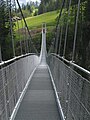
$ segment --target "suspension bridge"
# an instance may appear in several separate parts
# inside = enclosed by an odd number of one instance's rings
[[[21,55],[16,57],[15,50],[13,34],[13,21],[11,17],[11,10],[9,11],[10,23],[10,33],[12,41],[13,55],[14,57],[11,59],[6,61],[2,61],[2,55],[0,51],[0,55],[1,60],[0,67],[0,120],[90,120],[90,81],[75,70],[75,68],[84,73],[88,76],[90,76],[90,72],[82,67],[78,65],[74,62],[75,52],[76,41],[77,35],[78,21],[80,6],[80,0],[78,0],[77,13],[76,13],[74,37],[72,60],[70,61],[65,58],[67,39],[67,35],[69,23],[67,22],[66,26],[65,37],[64,47],[62,57],[60,54],[61,52],[62,34],[63,27],[59,25],[60,19],[62,15],[62,11],[65,6],[65,0],[62,1],[62,4],[58,20],[56,27],[55,38],[54,38],[50,48],[49,52],[47,52],[46,47],[47,47],[46,42],[46,25],[47,24],[43,23],[42,30],[42,38],[41,51],[39,55],[32,41],[31,35],[25,19],[22,12],[19,2],[16,0],[19,8],[21,12],[22,18],[24,22],[25,26],[25,30],[27,29],[29,41],[25,43],[26,47],[25,48],[26,54],[22,54],[22,48],[21,43],[20,41]],[[70,11],[71,1],[73,0],[69,0],[68,11],[68,19],[70,15]],[[32,48],[29,52],[29,42]],[[9,1],[10,5],[11,7],[11,1]]]

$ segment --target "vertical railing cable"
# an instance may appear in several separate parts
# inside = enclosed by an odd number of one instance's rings
[[[20,30],[18,18],[16,18],[18,29],[19,36],[20,42],[21,56],[22,54],[22,43]],[[14,0],[15,2],[14,1],[15,7],[15,11],[17,16],[17,10],[16,5],[16,1]],[[22,20],[21,19],[21,21],[22,21]],[[23,27],[23,26],[22,25],[22,27]]]
[[[27,53],[29,53],[29,49],[28,40],[28,36],[25,37],[27,37],[26,42],[27,49]],[[26,27],[26,34],[28,32]]]
[[[18,30],[19,36],[20,46],[21,52],[21,56],[22,54],[22,47],[21,38],[19,25],[18,19],[16,20],[17,22]]]
[[[58,28],[59,28],[59,25],[60,19],[62,15],[63,8],[65,3],[65,0],[63,0],[62,3],[61,8],[57,22],[56,26],[55,35],[55,39],[54,43],[55,49],[54,47],[56,53],[56,49],[58,48],[56,48],[58,43],[58,40],[57,35],[58,37],[60,33],[58,32],[60,32]]]
[[[63,57],[65,57],[66,47],[67,39],[68,31],[69,21],[68,21],[70,14],[70,10],[71,2],[72,0],[69,1],[69,2],[68,15],[66,28],[65,37],[64,48],[63,53]]]
[[[9,1],[7,0],[7,5],[9,13],[10,25],[10,31],[12,43],[13,51],[13,57],[15,57],[15,47],[14,42],[13,31],[13,27],[12,16],[11,11],[12,5],[11,4],[11,0]]]
[[[78,2],[78,6],[76,19],[75,30],[74,39],[73,50],[72,59],[72,63],[74,61],[75,53],[76,42],[77,34],[78,21],[79,16],[80,4],[80,0]]]
[[[24,49],[24,53],[26,53],[26,43],[25,45],[26,38],[25,40],[26,37],[25,32],[24,28],[25,30],[23,20],[22,18],[21,22],[22,26],[23,38],[23,43]]]
[[[60,56],[61,50],[61,46],[62,38],[63,30],[63,26],[61,26],[61,30],[60,39],[59,47],[59,51],[58,53]]]
[[[57,53],[58,49],[59,38],[60,32],[60,25],[58,25],[57,31],[56,42],[55,49],[55,53]]]
[[[61,27],[60,39],[59,46],[58,54],[60,55],[61,52],[61,48],[63,35],[64,28],[64,24],[62,24]],[[65,2],[63,7],[65,7],[65,10],[67,5],[67,0],[63,1]],[[62,13],[65,14],[65,13],[66,12]],[[63,22],[65,22],[64,20]]]
[[[61,8],[57,22],[56,29],[57,32],[57,28],[59,24],[62,13],[65,2],[65,0],[63,0],[62,3]]]

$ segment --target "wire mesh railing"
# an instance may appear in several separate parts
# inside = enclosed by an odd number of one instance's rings
[[[22,57],[20,60],[20,58],[14,61],[11,61],[5,64],[4,62],[3,65],[0,66],[1,67],[0,72],[0,120],[10,120],[10,118],[14,109],[15,109],[16,104],[19,99],[20,95],[21,95],[26,84],[33,70],[34,70],[38,63],[38,57],[36,55],[32,55],[30,56]]]
[[[64,115],[65,119],[68,120],[89,120],[90,118],[90,81],[87,79],[86,79],[79,74],[71,68],[74,66],[69,66],[65,64],[65,63],[55,56],[53,55],[49,55],[47,59],[48,63],[49,66],[54,80],[54,82],[56,86],[57,91],[61,105]]]

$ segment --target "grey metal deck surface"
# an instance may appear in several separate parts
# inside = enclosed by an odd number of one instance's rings
[[[60,120],[60,116],[59,115],[58,110],[55,99],[54,92],[50,78],[48,71],[48,68],[46,67],[39,66],[35,72],[33,77],[28,88],[23,100],[22,101],[22,102],[15,118],[15,120]]]

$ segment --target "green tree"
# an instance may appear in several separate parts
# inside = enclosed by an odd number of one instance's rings
[[[39,14],[41,14],[46,12],[53,11],[59,9],[60,9],[62,0],[41,0],[41,2],[39,6]]]
[[[45,7],[45,5],[42,0],[39,6],[38,14],[41,14],[45,12],[45,9],[44,11]]]
[[[22,10],[26,10],[26,8],[25,4],[22,4]]]
[[[12,49],[11,45],[10,47],[11,43],[9,35],[10,30],[9,32],[10,29],[9,18],[9,17],[8,13],[6,7],[7,9],[5,1],[3,0],[0,2],[0,43],[2,54],[2,59],[5,60],[11,58],[12,54],[11,50],[12,52],[11,47]]]

